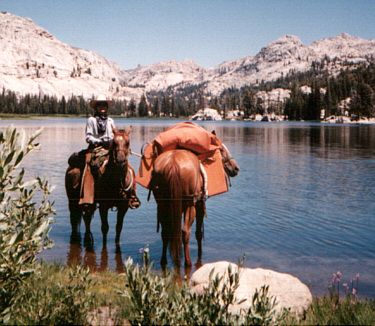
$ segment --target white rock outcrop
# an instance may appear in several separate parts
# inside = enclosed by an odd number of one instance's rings
[[[209,108],[203,108],[205,109],[200,109],[196,114],[191,117],[191,120],[195,120],[200,121],[209,120],[218,121],[222,120],[222,118],[220,114],[219,114],[217,110]]]
[[[210,273],[214,268],[214,275],[223,276],[226,280],[229,264],[234,272],[239,271],[239,286],[234,294],[237,302],[246,299],[243,303],[230,307],[231,313],[240,313],[241,309],[247,310],[251,306],[252,298],[256,289],[260,289],[264,285],[269,285],[269,290],[268,295],[276,298],[277,304],[275,308],[276,312],[281,312],[283,308],[290,308],[293,313],[301,314],[308,308],[312,301],[312,295],[308,287],[297,278],[289,274],[276,272],[271,270],[257,268],[253,269],[247,268],[239,268],[238,265],[224,261],[206,264],[193,273],[190,282],[193,291],[200,293],[208,286]]]

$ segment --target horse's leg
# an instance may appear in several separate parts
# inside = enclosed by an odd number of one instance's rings
[[[167,251],[169,240],[169,234],[171,231],[170,220],[169,222],[166,215],[168,211],[168,207],[165,202],[165,201],[162,200],[157,203],[157,213],[158,223],[160,223],[161,227],[161,235],[163,246],[162,250],[162,254],[160,263],[163,269],[164,268],[165,268],[167,264]]]
[[[84,205],[83,210],[82,208],[83,213],[83,217],[85,225],[85,234],[84,243],[86,248],[92,248],[94,243],[93,237],[91,231],[91,221],[95,210],[95,206],[91,204],[89,205]]]
[[[80,228],[82,213],[81,207],[79,206],[80,188],[81,172],[79,168],[74,168],[69,166],[66,171],[65,178],[65,187],[68,199],[69,209],[70,214],[71,234],[71,243],[75,243],[80,242]]]
[[[194,221],[196,213],[195,206],[188,206],[184,208],[184,222],[182,230],[182,239],[184,247],[185,262],[185,266],[191,266],[190,247],[189,243],[190,241],[191,227]]]
[[[82,213],[81,209],[78,204],[78,200],[69,200],[70,221],[71,227],[71,235],[70,242],[73,243],[80,243],[81,238],[80,233],[80,228]]]
[[[99,204],[99,209],[101,221],[101,228],[103,240],[103,246],[106,246],[107,242],[107,235],[109,230],[108,217],[108,208],[103,202]]]
[[[202,199],[196,203],[196,230],[195,234],[197,242],[198,248],[197,266],[201,264],[202,256],[202,245],[203,231],[203,227],[205,212],[205,203]]]
[[[121,204],[118,208],[117,216],[116,231],[115,244],[118,245],[120,244],[120,239],[121,233],[123,226],[124,217],[128,209],[128,205],[126,203],[125,205]]]

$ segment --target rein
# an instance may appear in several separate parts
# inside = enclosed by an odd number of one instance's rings
[[[128,166],[127,171],[125,178],[122,178],[121,183],[121,187],[120,191],[123,192],[127,192],[131,190],[133,185],[134,178],[132,170],[131,170]],[[128,175],[130,178],[128,186],[126,186],[126,182]]]

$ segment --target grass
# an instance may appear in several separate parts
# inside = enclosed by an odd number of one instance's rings
[[[275,317],[272,312],[272,307],[262,308],[269,319],[261,319],[257,320],[249,318],[241,321],[215,308],[214,302],[228,299],[218,296],[220,292],[215,284],[213,289],[204,299],[192,296],[185,285],[181,287],[169,284],[172,278],[162,278],[159,274],[137,267],[130,267],[130,273],[120,274],[110,271],[88,274],[85,285],[79,288],[72,288],[72,267],[66,267],[54,264],[42,263],[39,276],[32,285],[33,291],[40,294],[36,297],[41,301],[41,293],[48,296],[48,302],[51,307],[56,305],[65,316],[62,320],[69,320],[70,312],[61,307],[61,299],[55,296],[69,295],[73,297],[72,302],[75,302],[75,297],[90,301],[86,307],[80,299],[76,311],[70,315],[77,316],[77,309],[89,319],[91,324],[99,324],[108,323],[123,324],[136,323],[140,324],[151,323],[183,323],[184,319],[188,324],[194,321],[200,321],[206,324],[217,324],[217,322],[228,324],[272,324]],[[335,295],[329,295],[313,299],[313,303],[303,316],[298,317],[288,313],[278,319],[278,323],[289,325],[339,325],[343,324],[356,325],[375,325],[375,300],[360,299],[349,296],[340,299]],[[20,319],[30,324],[34,324],[31,319]],[[84,279],[79,272],[76,280],[81,281]],[[190,319],[189,315],[194,313],[197,315]],[[204,311],[208,316],[202,317]],[[50,315],[54,316],[52,312],[47,310]],[[65,289],[75,289],[70,292]],[[44,319],[37,321],[43,323]],[[58,284],[64,289],[58,288]],[[55,316],[54,322],[58,321]]]
[[[90,273],[90,277],[91,281],[87,289],[95,298],[95,303],[97,306],[110,305],[115,305],[118,296],[117,291],[124,288],[125,285],[124,276],[115,272],[105,271],[106,272]],[[43,263],[41,265],[41,272],[40,277],[43,281],[40,285],[44,287],[50,287],[57,283],[65,284],[69,284],[69,272],[71,271],[72,267],[63,266],[58,264],[50,263]]]
[[[338,302],[337,298],[333,298],[328,296],[318,298],[314,298],[312,304],[306,313],[305,318],[297,323],[301,325],[375,325],[375,300],[363,299],[354,301],[349,297],[342,298]],[[290,324],[294,324],[296,320],[292,318],[289,320]]]

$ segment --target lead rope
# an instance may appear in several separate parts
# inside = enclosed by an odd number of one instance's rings
[[[142,158],[143,156],[143,155],[132,151],[132,149],[130,149],[130,155],[132,155]]]

